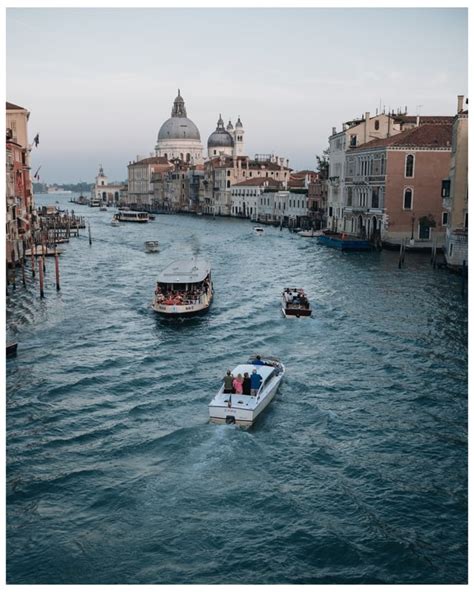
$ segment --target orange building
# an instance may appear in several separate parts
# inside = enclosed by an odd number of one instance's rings
[[[406,239],[413,247],[430,248],[433,241],[444,240],[446,220],[440,193],[441,182],[449,173],[451,150],[452,121],[440,120],[416,126],[394,136],[369,142],[353,150],[347,155],[345,185],[347,205],[344,209],[344,231],[363,237],[381,240],[385,246],[398,245]]]

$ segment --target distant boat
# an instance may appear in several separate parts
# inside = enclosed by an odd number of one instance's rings
[[[159,252],[159,242],[157,241],[146,241],[144,245],[145,245],[145,251],[148,253],[154,253]]]
[[[121,222],[128,222],[145,223],[149,221],[149,216],[148,212],[140,212],[128,210],[129,211],[121,210],[114,216]]]
[[[262,227],[254,227],[254,230],[255,234],[260,235],[262,235],[264,232],[264,228]]]
[[[93,198],[91,197],[89,201],[89,207],[100,207],[101,205],[101,200],[98,198]]]
[[[282,292],[282,312],[285,317],[295,318],[311,316],[312,311],[311,310],[310,304],[303,289],[291,288],[293,289],[287,288]]]
[[[311,229],[313,230],[304,230],[297,232],[298,235],[304,237],[308,237],[315,238],[319,236],[321,236],[325,233],[321,230],[317,230]]]
[[[111,221],[111,225],[115,227],[119,227],[120,225],[120,221],[115,217],[117,216],[113,216],[112,220]]]
[[[104,205],[100,207],[100,211],[108,211],[107,207]]]

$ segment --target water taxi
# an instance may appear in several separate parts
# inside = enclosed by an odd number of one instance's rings
[[[146,253],[154,253],[159,252],[159,242],[157,241],[147,241],[144,243],[145,249]]]
[[[261,383],[258,389],[251,390],[249,394],[227,392],[223,384],[209,405],[209,412],[210,422],[215,423],[235,424],[244,427],[251,427],[257,418],[273,399],[285,374],[285,368],[279,359],[272,356],[256,356],[249,359],[246,363],[236,366],[232,372],[232,376],[236,378],[239,374],[243,377],[246,372],[250,378],[255,372],[260,375]]]
[[[207,261],[199,259],[179,260],[168,265],[158,277],[152,309],[158,313],[169,316],[179,316],[190,315],[205,312],[209,309],[213,296],[213,290],[210,265]]]
[[[262,227],[254,227],[254,230],[255,234],[260,235],[262,235],[264,232],[264,228]]]
[[[149,221],[149,214],[146,212],[140,212],[128,210],[121,210],[114,216],[121,222],[130,222],[145,223]]]
[[[306,317],[311,316],[312,313],[309,301],[303,289],[291,288],[286,288],[282,294],[282,304],[281,309],[284,316],[292,318]]]
[[[100,199],[95,197],[91,197],[89,201],[89,207],[100,207],[101,205],[101,201]]]

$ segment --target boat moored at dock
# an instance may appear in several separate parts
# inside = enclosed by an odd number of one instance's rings
[[[318,244],[341,250],[371,250],[371,245],[368,240],[362,239],[345,233],[325,232],[325,233],[317,237]]]
[[[128,210],[121,210],[114,216],[121,222],[126,222],[147,223],[149,220],[149,216],[148,212],[140,212]]]
[[[153,310],[163,315],[170,316],[186,316],[206,312],[210,307],[213,296],[213,290],[210,265],[207,261],[200,259],[192,259],[188,260],[178,260],[168,265],[158,277],[155,292],[155,296],[152,306]]]
[[[225,388],[228,376],[215,396],[209,404],[209,415],[211,423],[218,423],[233,424],[243,427],[251,427],[258,417],[273,399],[285,374],[285,368],[279,359],[272,356],[253,356],[245,363],[235,367],[231,374],[234,379],[247,375],[252,385],[259,387],[249,389],[245,392],[232,392],[233,389]]]
[[[282,305],[281,309],[284,316],[288,318],[310,317],[312,313],[311,307],[308,299],[303,289],[301,288],[286,288],[282,294]]]

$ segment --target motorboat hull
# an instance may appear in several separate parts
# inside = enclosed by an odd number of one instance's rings
[[[353,250],[351,251],[360,250],[370,250],[371,246],[369,242],[365,240],[354,238],[342,238],[342,236],[336,235],[323,235],[317,237],[317,242],[322,245],[340,250]]]
[[[311,309],[303,309],[285,308],[283,305],[281,309],[283,314],[286,318],[289,318],[309,317],[313,314],[312,313]]]

